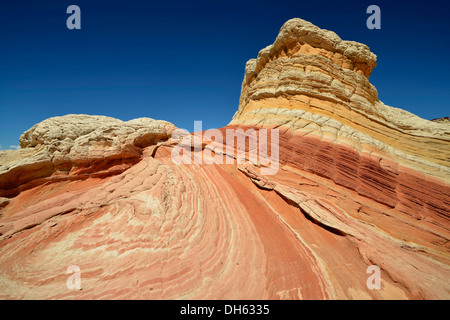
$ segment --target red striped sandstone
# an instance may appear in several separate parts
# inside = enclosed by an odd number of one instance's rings
[[[261,176],[260,167],[248,164],[173,164],[171,153],[178,140],[168,139],[175,128],[169,123],[146,119],[124,123],[111,118],[95,119],[102,129],[91,130],[92,117],[72,116],[54,119],[36,126],[21,137],[22,150],[0,153],[0,298],[105,299],[353,299],[357,298],[380,299],[450,299],[450,180],[450,128],[447,122],[431,122],[383,104],[368,79],[376,63],[376,57],[362,44],[344,41],[332,32],[322,30],[300,19],[293,19],[284,24],[275,42],[247,64],[239,108],[230,125],[221,129],[280,128],[280,168],[276,175]],[[66,268],[77,264],[81,270],[82,290],[68,290]],[[381,268],[381,290],[367,289],[367,267],[373,263]]]

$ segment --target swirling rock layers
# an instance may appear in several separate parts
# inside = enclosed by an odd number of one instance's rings
[[[365,45],[341,39],[331,31],[323,30],[301,19],[292,19],[283,26],[274,44],[262,50],[257,58],[247,63],[239,107],[230,125],[218,130],[224,138],[221,142],[202,132],[192,136],[193,143],[202,134],[200,149],[188,150],[184,157],[202,160],[191,164],[174,162],[173,155],[182,138],[174,138],[175,126],[167,122],[144,118],[126,122],[106,117],[75,115],[48,119],[23,134],[20,140],[23,149],[0,153],[0,298],[7,299],[427,299],[450,299],[450,184],[450,127],[446,121],[431,122],[383,104],[368,79],[376,63],[376,57]],[[228,150],[227,130],[233,130],[238,137],[261,129],[276,129],[279,133],[279,167],[275,175],[262,175],[265,164],[250,162],[251,146],[237,144]],[[67,267],[77,265],[81,271],[81,291],[67,288]],[[369,288],[367,267],[377,265],[381,271],[381,288]],[[226,164],[225,159],[234,159],[243,147],[245,163]]]

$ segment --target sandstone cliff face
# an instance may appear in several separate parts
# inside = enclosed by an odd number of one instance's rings
[[[198,164],[173,163],[173,152],[183,138],[175,135],[175,126],[167,122],[144,118],[125,122],[107,117],[76,115],[47,119],[20,136],[21,150],[0,152],[0,298],[105,299],[411,299],[450,299],[450,127],[448,123],[425,121],[405,111],[386,106],[378,100],[377,91],[367,80],[376,64],[376,57],[365,45],[340,39],[335,33],[323,30],[299,18],[285,23],[273,45],[261,50],[257,58],[247,62],[239,107],[229,126],[218,130],[225,138],[227,129],[236,129],[237,135],[248,135],[250,130],[277,128],[279,132],[279,171],[273,175],[263,175],[261,163],[226,164],[216,158],[235,158],[238,148],[250,149],[244,145],[226,149],[227,139],[220,141],[204,134],[200,147],[183,156],[202,159]],[[68,290],[66,268],[71,265],[80,266],[82,290]],[[381,268],[381,289],[370,289],[367,285],[369,264]],[[202,132],[191,137],[194,145]]]

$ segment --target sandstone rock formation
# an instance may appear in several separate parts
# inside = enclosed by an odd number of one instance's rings
[[[104,299],[450,299],[450,125],[446,122],[427,121],[405,111],[387,106],[378,100],[377,91],[367,80],[376,64],[376,57],[365,45],[340,39],[335,33],[321,29],[301,19],[292,19],[284,24],[273,45],[267,47],[246,65],[239,107],[230,124],[216,131],[226,137],[222,142],[201,132],[187,138],[176,134],[175,126],[167,122],[143,118],[125,122],[107,117],[72,115],[44,120],[20,137],[21,150],[0,152],[0,299]],[[251,162],[227,164],[216,159],[234,159],[239,149],[244,149],[248,161],[251,147],[237,143],[231,150],[226,131],[234,129],[238,136],[249,136],[250,129],[279,129],[279,171],[272,175],[261,175],[264,164]],[[66,269],[75,264],[81,269],[81,290],[68,290]],[[369,289],[367,268],[372,264],[381,269],[381,289]],[[194,148],[182,156],[193,159],[192,164],[173,162],[173,151],[178,147],[192,144]]]
[[[147,118],[140,118],[125,122],[110,117],[81,115],[67,115],[62,117],[55,117],[43,121],[22,134],[19,140],[22,149],[15,151],[0,151],[0,196],[9,196],[14,195],[28,187],[44,181],[80,177],[94,174],[98,176],[111,174],[111,171],[121,172],[140,159],[143,148],[168,139],[176,127],[169,122]]]

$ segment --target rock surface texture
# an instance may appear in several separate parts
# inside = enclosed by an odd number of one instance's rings
[[[427,121],[405,111],[384,105],[368,79],[376,63],[376,56],[363,44],[341,40],[335,33],[321,29],[301,19],[292,19],[285,23],[275,41],[246,64],[239,107],[230,124],[217,131],[225,136],[228,129],[246,136],[251,130],[278,129],[279,168],[277,174],[263,175],[261,163],[220,163],[217,159],[234,159],[241,145],[229,149],[229,139],[219,140],[204,136],[200,147],[183,155],[193,159],[192,164],[174,162],[173,153],[183,137],[175,137],[175,126],[167,122],[143,118],[125,122],[107,117],[78,115],[50,118],[36,125],[20,137],[21,151],[0,151],[0,299],[450,299],[450,125],[448,121]],[[81,290],[67,288],[67,268],[73,265],[80,267]],[[373,264],[380,268],[380,289],[369,287],[367,268]],[[244,145],[246,160],[250,158],[250,148]]]

